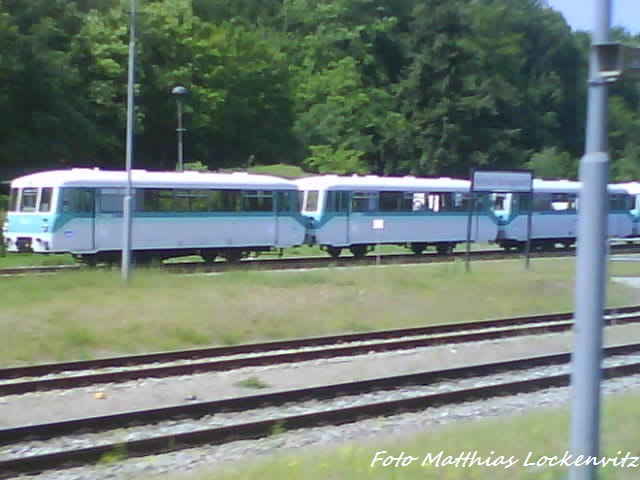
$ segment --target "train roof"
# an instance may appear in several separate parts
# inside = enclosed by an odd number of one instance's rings
[[[581,182],[562,179],[558,180],[552,180],[534,179],[533,188],[535,192],[562,193],[569,193],[578,194],[581,192],[582,184]],[[618,185],[608,184],[608,192],[611,194],[624,194],[629,192]]]
[[[202,173],[193,171],[179,172],[166,172],[139,170],[132,170],[132,183],[134,187],[169,188],[226,188],[265,189],[288,190],[297,188],[295,184],[289,180],[267,175],[250,174],[242,172],[226,173]],[[14,179],[11,187],[47,186],[54,187],[68,186],[101,187],[125,187],[127,179],[127,172],[93,169],[75,169],[46,171],[28,175]]]
[[[325,190],[329,189],[334,190],[402,190],[451,191],[468,191],[470,187],[470,181],[466,180],[446,177],[432,178],[407,176],[403,177],[384,177],[371,175],[357,176],[320,175],[293,180],[302,189]],[[566,193],[579,194],[582,186],[581,182],[563,179],[553,180],[534,179],[533,188],[535,192],[560,193]],[[628,190],[618,185],[608,185],[608,193],[628,193]],[[638,184],[638,193],[640,193],[640,184]]]
[[[632,195],[636,195],[640,194],[640,183],[638,182],[629,182],[625,183],[615,184],[616,187],[622,188],[628,193]]]
[[[319,176],[309,177],[293,180],[301,189],[334,190],[352,190],[356,189],[361,190],[398,190],[403,191],[409,189],[447,191],[468,191],[470,187],[470,183],[468,180],[456,179],[446,177],[438,178],[422,178],[410,176],[400,177],[384,177],[371,175],[363,176],[352,176],[323,175]]]

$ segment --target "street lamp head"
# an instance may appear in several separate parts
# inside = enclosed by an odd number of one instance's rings
[[[180,85],[175,87],[172,89],[172,94],[180,96],[184,95],[187,93],[187,89],[184,86]]]

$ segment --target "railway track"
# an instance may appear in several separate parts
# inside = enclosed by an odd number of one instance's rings
[[[0,395],[24,394],[30,392],[57,389],[68,389],[91,385],[122,382],[146,378],[159,378],[253,367],[302,362],[306,361],[421,348],[437,345],[484,341],[528,335],[565,332],[573,328],[573,313],[557,313],[551,314],[428,326],[326,336],[222,347],[216,347],[79,361],[35,365],[0,369]],[[603,325],[620,325],[640,322],[640,305],[607,309]]]
[[[14,447],[21,442],[32,442],[12,454],[0,449],[0,479],[14,475],[40,473],[47,470],[94,464],[107,455],[117,452],[120,459],[164,453],[204,445],[218,445],[238,440],[258,439],[270,436],[276,431],[306,429],[319,426],[348,424],[365,419],[423,410],[436,407],[567,386],[570,379],[568,367],[570,353],[563,353],[407,375],[388,377],[208,402],[36,425],[0,430],[0,444]],[[32,444],[84,432],[97,433],[166,421],[200,418],[211,415],[244,413],[262,408],[288,406],[278,415],[256,420],[237,419],[213,426],[204,424],[200,427],[166,433],[151,432],[144,438],[114,442],[111,437],[86,441],[92,446],[78,446],[79,439],[70,448]],[[640,343],[607,347],[603,352],[609,364],[603,368],[603,377],[608,379],[640,374]],[[361,402],[347,406],[319,404],[302,412],[290,413],[292,403],[329,401],[357,395]],[[390,399],[363,398],[381,391],[387,392],[408,386],[416,388],[410,395],[406,393]],[[431,390],[423,391],[416,387],[426,387]],[[449,382],[443,388],[439,382]]]
[[[261,271],[307,269],[334,267],[346,267],[376,265],[398,265],[440,263],[456,261],[465,258],[466,252],[455,252],[448,255],[429,253],[421,255],[409,254],[389,254],[377,256],[370,254],[362,258],[348,257],[340,257],[336,259],[327,256],[319,257],[273,258],[255,258],[247,259],[234,263],[221,262],[209,263],[198,262],[168,263],[162,264],[161,268],[169,272],[178,273],[208,273],[234,271]],[[23,267],[4,268],[0,269],[0,276],[21,276],[37,274],[51,274],[66,271],[77,271],[89,269],[86,265],[70,265]],[[473,261],[490,260],[516,259],[521,257],[523,253],[507,252],[502,250],[470,251],[470,257]],[[541,251],[531,251],[531,258],[541,258],[570,257],[575,255],[575,248]],[[612,253],[621,254],[629,254],[640,253],[640,246],[616,245],[610,247]],[[112,267],[97,267],[109,269]]]

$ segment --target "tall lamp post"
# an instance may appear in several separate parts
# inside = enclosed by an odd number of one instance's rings
[[[187,131],[182,127],[182,102],[183,96],[187,93],[187,89],[184,86],[180,85],[172,88],[172,94],[176,96],[177,104],[177,114],[178,126],[176,130],[178,138],[178,170],[182,172],[184,168],[183,155],[183,132]]]
[[[122,261],[122,279],[125,284],[128,282],[130,269],[132,236],[131,232],[132,226],[132,176],[131,172],[132,164],[133,131],[134,127],[134,80],[135,58],[135,30],[136,0],[131,0],[130,9],[130,38],[129,47],[128,70],[127,111],[126,134],[126,167],[127,179],[125,193],[123,200],[123,238]]]

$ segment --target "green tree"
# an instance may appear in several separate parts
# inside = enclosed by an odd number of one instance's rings
[[[533,170],[536,178],[553,179],[576,179],[578,163],[576,158],[572,157],[568,152],[561,152],[555,147],[550,147],[538,152],[534,153],[526,166]]]

